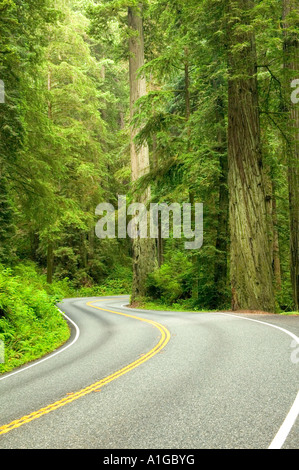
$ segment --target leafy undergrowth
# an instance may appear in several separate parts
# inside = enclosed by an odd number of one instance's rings
[[[162,302],[158,300],[142,299],[130,304],[130,307],[133,308],[158,311],[174,311],[197,312],[229,312],[239,314],[274,314],[270,312],[247,310],[241,310],[232,312],[232,310],[228,309],[224,310],[203,308],[201,309],[196,306],[195,307],[191,300],[187,300],[170,304]],[[275,313],[278,315],[282,315],[299,316],[299,312],[293,311],[287,312],[286,311]]]
[[[70,335],[69,328],[64,318],[55,306],[58,296],[47,292],[40,277],[31,266],[21,266],[13,271],[0,266],[0,339],[4,345],[4,363],[0,363],[0,373],[8,372],[17,367],[38,358],[54,350],[66,342]]]
[[[212,311],[214,310],[200,309],[194,306],[192,302],[187,300],[170,304],[161,302],[157,300],[152,300],[147,299],[143,300],[138,300],[130,305],[130,307],[135,308],[158,311],[181,311],[192,312],[190,311],[201,312]]]
[[[293,311],[291,312],[285,312],[279,313],[282,315],[292,315],[299,316],[299,311]]]
[[[94,297],[118,295],[129,295],[131,287],[126,281],[122,280],[116,280],[112,279],[107,281],[101,285],[97,285],[89,287],[82,287],[78,289],[71,287],[67,289],[66,294],[68,295],[64,295],[64,298],[77,297]]]

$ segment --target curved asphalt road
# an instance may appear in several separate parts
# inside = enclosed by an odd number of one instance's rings
[[[271,315],[241,315],[214,313],[154,312],[124,308],[129,297],[120,296],[98,299],[67,299],[59,306],[71,322],[72,334],[68,343],[53,354],[9,374],[0,376],[0,449],[239,449],[253,449],[268,448],[271,444],[276,448],[298,448],[299,436],[298,407],[299,352],[292,342],[299,338],[299,317],[287,317]]]

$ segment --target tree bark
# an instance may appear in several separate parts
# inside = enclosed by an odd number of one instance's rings
[[[130,118],[133,118],[136,111],[136,101],[146,94],[146,80],[142,77],[138,77],[138,70],[144,63],[144,46],[142,12],[142,6],[140,3],[138,8],[128,7],[128,25],[132,33],[129,38],[129,70],[130,92]],[[154,270],[156,266],[156,256],[155,241],[150,238],[141,238],[138,236],[132,240],[133,276],[133,280],[131,302],[144,296],[146,292],[146,281],[148,274]],[[142,176],[146,174],[150,169],[149,154],[149,150],[146,144],[137,147],[134,140],[139,130],[131,126],[130,146],[131,160],[131,176],[133,184]],[[148,187],[139,198],[140,202],[146,205],[150,198],[150,188]]]
[[[47,252],[47,283],[51,284],[53,280],[54,262],[54,252],[53,241],[52,243],[49,239],[48,241]]]
[[[228,278],[228,268],[227,264],[228,250],[228,225],[229,205],[228,182],[228,169],[227,146],[227,139],[225,131],[225,116],[223,100],[219,95],[217,100],[216,117],[217,121],[220,125],[218,129],[217,141],[217,150],[219,153],[220,173],[219,182],[219,200],[218,219],[216,245],[217,254],[215,264],[214,279],[216,295],[216,305],[219,306],[225,301]]]
[[[53,280],[54,264],[54,248],[53,243],[52,241],[48,239],[47,246],[47,281],[50,285],[51,284]],[[48,91],[51,91],[52,81],[52,77],[51,70],[49,70],[48,73]],[[48,116],[49,120],[52,120],[52,105],[50,99],[48,101]]]
[[[277,208],[276,203],[275,186],[272,180],[272,210],[273,232],[273,270],[276,288],[279,290],[281,289],[281,267],[280,260],[279,239],[277,225],[278,225],[277,216]]]
[[[164,261],[164,245],[162,235],[161,214],[159,211],[158,218],[158,235],[156,244],[157,248],[157,255],[158,267],[160,268],[162,265]],[[153,138],[153,146],[152,151],[153,161],[152,159],[154,169],[158,168],[157,144],[157,142],[156,135],[154,135]]]
[[[292,102],[290,96],[292,91],[291,84],[292,80],[298,78],[299,64],[299,42],[298,37],[291,29],[289,14],[299,11],[299,0],[284,0],[283,5],[284,50],[285,91],[286,97],[286,107],[289,115],[288,124],[288,167],[289,202],[290,220],[290,268],[294,309],[299,311],[299,105]]]
[[[254,5],[253,0],[230,0],[229,5],[231,16],[229,35],[230,43],[228,54],[229,77],[228,94],[228,159],[229,167],[228,182],[230,199],[229,210],[229,215],[231,235],[230,270],[232,294],[232,310],[244,309],[274,311],[275,307],[270,247],[267,226],[267,215],[263,177],[258,104],[258,96],[256,72],[256,60],[255,39],[252,31],[241,26],[248,24],[248,17]]]

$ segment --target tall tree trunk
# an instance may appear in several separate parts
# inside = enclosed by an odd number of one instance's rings
[[[143,33],[142,6],[140,3],[138,8],[128,7],[128,25],[132,33],[129,38],[129,70],[130,92],[130,116],[132,120],[136,110],[135,106],[138,99],[146,94],[146,82],[144,78],[138,76],[138,70],[144,63],[144,42]],[[131,300],[133,303],[136,299],[144,296],[146,292],[146,281],[148,274],[154,270],[156,266],[156,258],[155,241],[150,238],[141,238],[138,236],[132,240],[133,280]],[[131,155],[131,171],[133,183],[149,171],[149,150],[147,145],[136,146],[134,140],[138,130],[131,125],[130,151]],[[139,202],[146,204],[150,199],[150,188],[147,188],[139,198]]]
[[[158,267],[161,267],[164,261],[164,240],[162,237],[162,227],[161,214],[159,211],[158,216],[158,236],[156,241],[156,245],[157,257]],[[159,163],[159,159],[157,149],[157,137],[155,133],[152,137],[152,154],[151,165],[154,170],[158,170]],[[150,75],[150,79],[149,86],[150,91],[155,91],[161,89],[156,84],[153,79],[152,75]],[[152,111],[155,115],[155,107],[154,105]]]
[[[228,273],[227,259],[228,253],[228,216],[229,212],[228,175],[227,143],[227,139],[225,129],[225,115],[223,99],[218,95],[216,113],[216,117],[218,125],[217,146],[217,150],[219,154],[220,169],[219,186],[219,207],[216,246],[217,254],[215,264],[214,279],[216,294],[216,303],[218,307],[225,302]]]
[[[187,130],[187,143],[186,150],[188,153],[191,152],[191,146],[190,142],[191,130],[189,126],[189,122],[191,114],[190,97],[190,75],[189,70],[190,66],[189,59],[189,52],[187,46],[184,49],[184,84],[185,106],[185,115]],[[193,252],[191,256],[191,260],[193,265],[192,294],[192,299],[197,300],[198,299],[199,285],[199,268],[198,261],[199,259],[198,254]],[[189,188],[189,202],[191,205],[191,227],[193,231],[195,228],[195,194],[192,188]]]
[[[276,289],[281,289],[281,267],[280,260],[279,239],[278,232],[277,225],[278,227],[276,202],[275,185],[272,180],[272,210],[273,232],[273,270],[275,282]]]
[[[271,255],[275,289],[280,290],[281,288],[281,269],[280,260],[279,239],[277,217],[276,194],[273,170],[270,165],[263,165],[263,172],[265,184],[266,204],[268,225],[268,229],[270,245],[270,251]],[[262,135],[263,147],[263,154],[265,155],[268,151],[269,145],[267,135],[267,126],[264,126]]]
[[[164,245],[162,235],[162,227],[161,214],[159,211],[158,216],[158,235],[156,244],[157,246],[157,255],[158,267],[161,267],[164,261]],[[158,167],[157,145],[157,142],[156,135],[153,136],[152,153],[153,158],[152,160],[153,168],[156,170]]]
[[[292,91],[291,84],[292,80],[298,78],[299,68],[299,43],[298,36],[291,29],[292,25],[289,15],[299,10],[299,0],[284,0],[283,5],[284,46],[284,61],[286,96],[286,105],[289,111],[288,134],[289,139],[288,148],[288,174],[289,196],[290,224],[290,244],[291,278],[294,306],[295,310],[299,310],[299,108],[298,104],[292,102],[290,96]]]
[[[49,237],[47,244],[47,281],[50,285],[51,284],[53,279],[54,265],[54,246],[53,242]],[[49,98],[48,105],[48,116],[49,120],[52,120],[52,105],[50,100]],[[48,91],[51,91],[52,82],[51,84],[52,77],[51,74],[51,70],[49,70],[48,73]]]
[[[233,310],[246,309],[273,311],[275,307],[270,248],[267,226],[267,215],[263,177],[258,104],[258,96],[256,72],[256,61],[255,38],[250,28],[241,28],[248,23],[254,4],[253,0],[229,0],[229,6],[231,17],[229,34],[230,44],[228,55],[229,74],[228,97],[228,159],[229,167],[228,182],[230,199],[229,214],[231,237],[230,270],[232,294],[232,306]],[[242,48],[236,46],[242,44]]]

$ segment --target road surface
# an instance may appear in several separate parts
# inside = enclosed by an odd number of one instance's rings
[[[67,299],[58,306],[66,316],[73,333],[65,345],[46,357],[0,377],[0,449],[262,449],[275,448],[296,449],[299,443],[299,423],[297,418],[299,407],[298,383],[299,373],[299,317],[213,313],[160,312],[139,310],[127,308],[128,296],[101,298]]]

